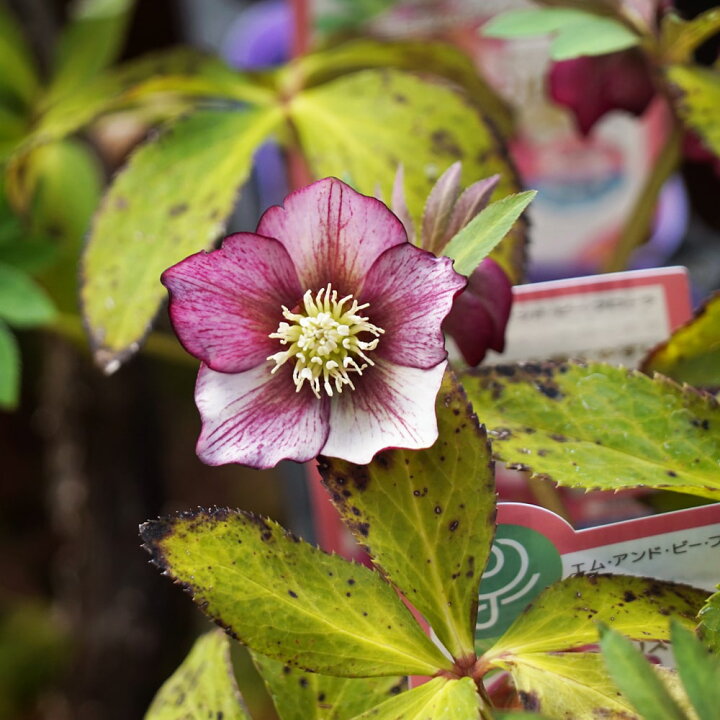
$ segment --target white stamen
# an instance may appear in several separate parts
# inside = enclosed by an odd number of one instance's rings
[[[375,364],[366,354],[376,349],[384,330],[370,323],[368,318],[358,313],[368,307],[368,303],[360,305],[350,294],[338,300],[337,293],[329,284],[314,295],[310,289],[303,295],[304,314],[290,312],[286,307],[282,305],[282,314],[286,321],[281,321],[276,331],[268,336],[289,348],[266,358],[275,362],[272,373],[289,360],[294,359],[293,379],[299,392],[306,380],[315,396],[321,398],[321,388],[331,398],[335,392],[341,393],[345,385],[355,389],[349,373],[361,375],[366,368]],[[364,333],[376,336],[370,340],[360,340],[357,336]]]

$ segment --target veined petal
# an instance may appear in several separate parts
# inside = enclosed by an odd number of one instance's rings
[[[269,208],[258,223],[257,233],[278,239],[285,246],[293,261],[301,283],[305,289],[317,290],[329,283],[343,295],[356,292],[364,277],[379,255],[389,248],[408,241],[401,222],[377,199],[361,195],[336,178],[327,178],[290,194],[281,206]]]
[[[453,270],[451,260],[446,257],[439,257],[408,244],[387,250],[372,267],[360,294],[360,301],[369,303],[367,313],[372,323],[380,327],[385,331],[373,356],[383,358],[395,364],[423,368],[433,367],[446,358],[441,325],[452,306],[453,298],[466,284],[466,279]]]
[[[170,292],[169,314],[174,328],[185,349],[216,371],[230,373],[246,371],[264,361],[267,357],[281,349],[276,341],[267,336],[276,330],[282,318],[282,304],[292,308],[301,297],[303,292],[290,257],[284,247],[276,240],[249,233],[238,233],[225,239],[221,248],[210,253],[199,252],[163,272],[162,281]]]
[[[435,410],[435,401],[447,363],[443,362],[428,370],[401,366],[380,359],[375,366],[367,369],[362,377],[356,383],[356,391],[345,392],[332,398],[330,412],[330,432],[320,454],[341,458],[357,464],[368,464],[377,452],[390,447],[413,449],[427,448],[434,443],[438,434]]]
[[[269,468],[286,459],[304,462],[316,456],[324,445],[328,434],[329,403],[327,399],[317,400],[308,387],[296,392],[289,367],[271,375],[267,362],[245,372],[230,374],[216,372],[203,365],[199,372],[195,393],[195,400],[203,422],[202,430],[197,446],[197,454],[204,463],[211,465],[238,463],[257,468]]]

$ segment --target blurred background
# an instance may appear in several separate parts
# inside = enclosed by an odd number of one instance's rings
[[[0,717],[22,720],[84,720],[141,718],[155,691],[180,662],[204,621],[189,600],[149,565],[137,539],[137,524],[158,515],[199,505],[230,505],[269,515],[308,539],[315,537],[304,469],[291,463],[263,473],[239,467],[206,468],[193,453],[200,425],[192,400],[197,363],[174,343],[162,310],[157,330],[168,333],[109,377],[97,370],[78,325],[67,324],[45,331],[22,331],[17,334],[22,360],[22,382],[17,409],[0,414]],[[529,280],[544,280],[607,270],[620,231],[667,141],[670,130],[666,105],[651,95],[636,114],[621,110],[599,115],[588,129],[549,92],[550,62],[545,38],[506,41],[481,37],[476,29],[498,12],[531,4],[513,0],[459,0],[392,3],[386,0],[320,0],[309,2],[214,0],[139,0],[129,18],[120,62],[177,45],[190,45],[218,55],[237,68],[267,68],[314,47],[357,35],[385,38],[442,38],[462,49],[514,114],[514,131],[507,145],[525,186],[541,191],[531,210]],[[628,267],[680,264],[689,267],[695,301],[720,285],[720,187],[717,164],[689,154],[662,187],[650,242],[631,255]],[[227,228],[252,231],[263,208],[281,201],[290,186],[281,150],[265,146]],[[16,17],[42,70],[51,62],[48,51],[66,21],[70,3],[62,0],[6,0],[5,5]],[[81,133],[105,182],[122,166],[130,149],[147,135],[150,126],[121,116]],[[243,691],[258,720],[273,712],[242,670]],[[689,19],[715,3],[679,0],[674,7]],[[711,40],[698,51],[697,62],[710,65],[717,59],[717,41]],[[582,85],[588,98],[601,98],[606,80],[596,77]],[[77,223],[81,242],[97,197]],[[63,313],[77,316],[77,302],[70,292]],[[241,654],[237,662],[250,672]]]

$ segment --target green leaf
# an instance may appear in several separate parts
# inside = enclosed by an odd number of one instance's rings
[[[0,320],[0,409],[11,410],[17,406],[20,392],[20,355],[16,339],[8,327]]]
[[[54,306],[46,294],[30,277],[20,270],[9,265],[0,265],[0,318],[12,326],[20,328],[26,328],[38,326],[50,323],[55,315]]]
[[[335,459],[322,460],[320,469],[332,498],[344,521],[362,544],[367,547],[374,561],[426,618],[443,644],[456,659],[474,654],[474,636],[478,599],[478,585],[489,554],[494,530],[495,496],[493,468],[485,435],[468,405],[464,393],[451,374],[447,374],[438,395],[437,406],[439,438],[431,448],[419,451],[391,450],[380,453],[369,466],[359,466]]]
[[[687,21],[683,19],[674,12],[668,12],[663,16],[661,24],[660,52],[665,64],[692,62],[694,51],[704,42],[720,31],[720,8],[712,8]]]
[[[87,324],[98,363],[109,372],[135,350],[166,293],[159,280],[162,271],[190,254],[210,247],[224,228],[226,219],[233,207],[240,187],[249,175],[255,150],[282,119],[278,109],[253,109],[245,111],[208,110],[199,112],[179,122],[157,139],[138,150],[110,188],[96,217],[84,258],[81,295]]]
[[[521,655],[545,652],[560,652],[597,642],[597,622],[601,622],[635,639],[668,640],[669,636],[668,616],[677,617],[687,627],[693,627],[694,617],[704,601],[704,592],[689,586],[645,578],[617,575],[573,576],[552,585],[537,597],[483,657],[492,664],[509,662]]]
[[[283,530],[278,524],[243,512],[220,509],[182,514],[144,524],[142,535],[156,565],[183,584],[203,610],[256,652],[311,671],[345,677],[414,674],[430,675],[452,666],[421,629],[392,588],[378,573],[317,549]]]
[[[710,650],[717,655],[720,655],[720,592],[716,592],[709,598],[700,611],[698,615],[699,623],[697,630],[699,637]]]
[[[253,654],[253,661],[266,684],[281,720],[348,720],[399,693],[404,686],[404,678],[398,677],[364,678],[342,678],[306,672],[259,654]]]
[[[649,352],[641,366],[642,371],[650,375],[656,371],[679,382],[683,382],[700,387],[720,387],[720,292],[715,292],[696,313],[693,318],[675,331],[669,339]]]
[[[511,133],[513,124],[512,117],[508,107],[478,73],[469,56],[448,43],[423,40],[410,40],[383,42],[367,39],[355,39],[336,46],[303,56],[292,63],[278,70],[277,85],[294,93],[298,87],[313,87],[327,82],[340,76],[370,68],[392,68],[441,77],[459,86],[495,124],[506,136]]]
[[[225,720],[252,720],[245,707],[236,684],[230,657],[229,638],[221,631],[217,630],[203,635],[197,640],[188,656],[170,678],[166,681],[158,692],[145,716],[145,720],[206,720],[210,718],[221,718]]]
[[[116,60],[122,48],[126,27],[135,4],[134,0],[76,0],[72,8],[70,20],[59,39],[54,68],[54,75],[49,90],[49,103],[53,101],[87,82]]]
[[[717,121],[716,113],[720,102],[720,73],[716,70],[712,70],[696,66],[674,65],[667,70],[668,81],[678,89],[673,96],[676,104],[676,109],[684,123],[697,133],[709,150],[720,156],[720,125]]]
[[[610,675],[617,686],[645,720],[686,720],[686,716],[677,704],[652,666],[643,655],[627,638],[605,627],[601,627],[601,648]]]
[[[550,50],[551,60],[560,61],[576,58],[582,56],[594,56],[617,52],[640,44],[640,38],[623,24],[610,18],[596,18],[592,21],[566,28],[553,39]]]
[[[484,36],[500,38],[512,38],[533,36],[555,32],[568,27],[572,27],[590,21],[596,17],[594,14],[577,9],[557,8],[538,8],[523,10],[513,10],[497,15],[482,27],[481,31]]]
[[[598,55],[619,51],[639,44],[640,37],[618,20],[577,9],[565,8],[542,8],[538,9],[511,11],[495,17],[483,27],[482,32],[486,36],[502,38],[514,38],[540,35],[550,33],[554,35],[550,49],[551,58],[556,61],[569,59],[584,55]]]
[[[466,185],[499,172],[502,177],[496,196],[501,197],[518,190],[518,181],[490,127],[474,107],[452,89],[397,70],[367,70],[343,77],[319,87],[300,92],[290,103],[290,114],[299,134],[301,146],[315,175],[319,177],[333,175],[348,182],[361,192],[373,196],[379,189],[383,197],[389,199],[398,164],[404,167],[405,192],[408,208],[418,227],[425,202],[436,180],[449,165],[461,159],[463,172],[462,185]],[[499,246],[496,258],[516,281],[522,273],[524,236],[517,232]]]
[[[481,720],[481,701],[473,682],[468,676],[458,680],[451,680],[440,677],[385,702],[375,708],[357,716],[357,720]]]
[[[468,277],[509,232],[513,225],[537,194],[536,190],[521,193],[505,197],[489,205],[451,239],[443,252],[455,261],[454,270]]]
[[[57,259],[57,245],[50,240],[34,237],[22,238],[12,243],[0,243],[0,264],[10,265],[28,274],[33,274],[46,269]]]
[[[15,19],[5,7],[4,4],[0,4],[0,67],[2,71],[0,75],[0,99],[13,104],[18,101],[23,105],[28,106],[38,90],[39,84],[37,73],[32,56],[23,36],[23,31]]]
[[[651,379],[637,372],[598,363],[582,364],[527,363],[519,365],[478,368],[463,375],[462,380],[467,393],[480,418],[489,428],[496,458],[561,485],[591,489],[620,489],[644,486],[682,492],[720,500],[720,411],[714,398],[690,388],[682,388],[662,376]]]
[[[34,237],[53,238],[57,252],[55,266],[38,278],[49,291],[61,309],[76,313],[78,290],[77,269],[85,237],[102,192],[103,172],[99,161],[86,144],[73,139],[68,139],[39,146],[28,154],[25,165],[27,181],[31,195],[29,218],[31,231]]]
[[[553,718],[625,718],[634,717],[631,705],[620,696],[604,665],[601,657],[596,653],[529,653],[497,664],[510,672],[521,702],[527,710],[541,711]]]
[[[678,672],[686,693],[700,720],[715,720],[720,706],[720,658],[710,654],[693,633],[673,621],[671,625],[671,638],[674,655]]]

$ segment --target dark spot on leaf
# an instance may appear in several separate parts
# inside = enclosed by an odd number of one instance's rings
[[[439,514],[438,515],[442,513],[442,508],[440,505],[436,505],[434,508],[434,510],[435,514]]]
[[[520,690],[518,693],[520,701],[524,709],[531,711],[539,711],[541,706],[537,694],[533,692],[527,692]]]
[[[431,135],[431,140],[434,152],[448,155],[456,159],[462,159],[463,153],[460,147],[449,132],[445,129],[435,130]]]
[[[290,590],[288,590],[288,594],[292,597],[295,598],[299,597],[297,595],[294,591]]]
[[[361,515],[361,511],[356,506],[352,506],[351,508],[351,512],[356,516],[360,516]]]
[[[633,592],[628,590],[624,594],[624,598],[625,602],[631,602],[637,599],[637,597]]]
[[[459,525],[459,521],[457,520],[453,520],[449,525],[449,529],[452,533],[453,532],[457,529]]]
[[[168,213],[170,217],[175,217],[180,215],[184,213],[188,210],[189,206],[187,203],[180,203],[171,207]]]
[[[541,393],[550,399],[556,399],[561,398],[564,396],[555,385],[546,384],[540,383],[536,383],[535,386]]]
[[[671,470],[669,470],[665,472],[669,477],[673,477],[673,478],[677,477],[677,473]]]
[[[567,437],[561,434],[555,433],[553,433],[549,435],[549,437],[557,442],[559,442],[563,443],[568,441]]]
[[[513,437],[512,431],[508,428],[502,427],[498,427],[492,431],[493,437],[498,440],[503,441],[507,440]]]
[[[323,703],[326,697],[325,693],[321,692],[322,693],[319,693],[317,698],[318,702]]]
[[[308,683],[308,681],[306,677],[302,676],[299,678],[299,682],[300,686],[304,688],[307,687]]]
[[[291,668],[287,665],[285,665],[282,670],[284,674],[288,674],[291,672]]]

